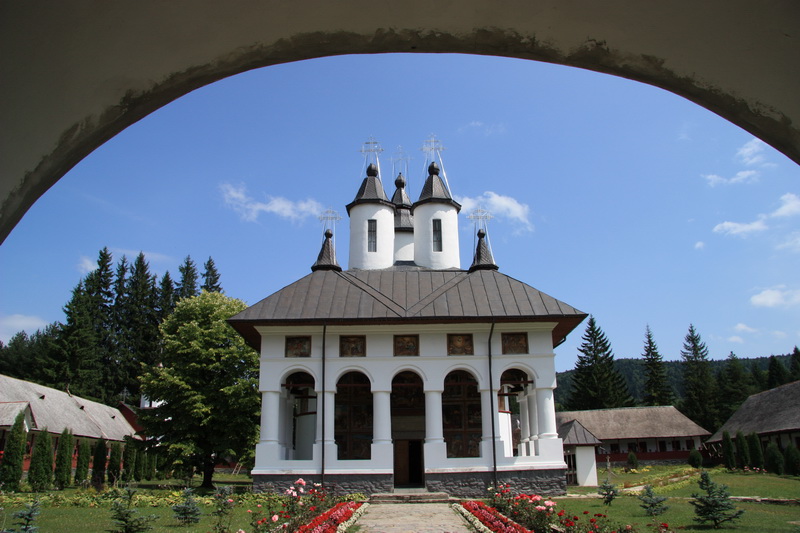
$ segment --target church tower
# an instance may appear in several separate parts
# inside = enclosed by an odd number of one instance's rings
[[[395,209],[394,221],[395,225],[394,229],[395,233],[394,238],[394,258],[395,262],[414,262],[414,232],[413,217],[411,214],[411,209],[412,205],[408,195],[405,190],[406,180],[402,174],[398,174],[398,176],[395,180],[396,190],[392,198]]]
[[[428,168],[428,175],[419,198],[411,207],[414,229],[414,261],[419,266],[435,269],[460,268],[458,224],[458,214],[462,206],[452,199],[449,189],[440,175],[440,167],[433,161]]]
[[[367,174],[354,200],[346,206],[347,211],[350,218],[350,250],[348,268],[353,269],[379,269],[391,267],[394,262],[394,235],[395,231],[394,216],[395,211],[394,205],[387,197],[378,173],[378,167],[374,164],[370,164],[367,169]]]

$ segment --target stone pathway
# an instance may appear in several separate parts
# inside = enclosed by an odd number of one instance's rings
[[[372,503],[355,524],[360,527],[359,533],[466,533],[471,532],[463,518],[450,508],[449,504],[433,503],[378,504]]]

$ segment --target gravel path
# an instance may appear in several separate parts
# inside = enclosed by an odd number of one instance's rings
[[[397,504],[376,504],[372,503],[361,517],[357,523],[362,533],[469,533],[470,531],[464,519],[450,508],[448,504],[425,503]]]

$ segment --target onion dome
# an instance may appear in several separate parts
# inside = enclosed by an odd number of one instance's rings
[[[461,205],[453,200],[449,190],[440,174],[440,170],[436,162],[432,162],[428,168],[428,176],[424,184],[419,198],[412,208],[416,208],[416,206],[423,203],[432,202],[444,203],[452,205],[456,208],[457,212],[461,210]]]
[[[395,231],[400,231],[413,232],[413,216],[411,213],[411,202],[409,197],[405,190],[406,180],[401,173],[395,180],[396,190],[391,200],[395,207]]]
[[[378,175],[378,167],[374,164],[370,164],[367,169],[367,175],[364,179],[358,191],[354,200],[346,206],[348,214],[352,208],[356,205],[364,203],[381,203],[393,208],[394,207],[387,197],[380,179]]]

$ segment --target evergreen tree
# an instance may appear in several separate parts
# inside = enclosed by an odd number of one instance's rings
[[[767,383],[768,375],[767,371],[761,370],[758,365],[758,362],[754,360],[751,362],[750,369],[753,382],[756,388],[756,392],[767,390]]]
[[[795,346],[791,355],[790,362],[789,372],[790,376],[790,382],[800,380],[800,349],[796,346]]]
[[[23,472],[23,464],[27,438],[25,427],[24,412],[20,412],[16,417],[6,441],[3,458],[0,464],[0,483],[2,490],[11,492],[18,491]]]
[[[123,461],[122,478],[124,481],[129,483],[134,481],[134,471],[137,452],[137,448],[134,440],[128,436],[125,439],[125,444],[123,454]]]
[[[784,457],[778,446],[775,442],[770,442],[767,446],[764,458],[765,467],[767,471],[774,474],[781,475],[784,473],[784,468],[785,462]]]
[[[107,469],[107,480],[110,485],[114,485],[121,480],[121,471],[122,449],[120,442],[112,442],[111,449]]]
[[[577,361],[572,381],[570,396],[567,402],[567,410],[582,410],[612,408],[631,406],[633,401],[628,391],[624,380],[614,366],[614,357],[610,344],[602,330],[598,327],[593,316],[590,316],[585,333],[582,338],[583,342],[579,349],[580,354]]]
[[[726,421],[754,391],[751,374],[747,372],[741,362],[733,352],[730,352],[723,368],[720,372],[717,380],[718,386],[717,407],[720,421]]]
[[[140,516],[138,511],[134,506],[133,502],[136,491],[128,486],[122,500],[118,499],[113,502],[111,510],[115,528],[107,531],[110,533],[142,533],[152,529],[151,523],[158,519],[156,515]]]
[[[172,507],[175,519],[183,526],[188,526],[199,522],[202,514],[201,510],[194,496],[191,488],[186,488],[183,492],[183,502],[177,504]]]
[[[61,434],[58,441],[54,477],[54,483],[57,489],[61,490],[67,487],[71,484],[72,472],[72,455],[74,447],[74,440],[71,431],[66,427]]]
[[[606,478],[599,486],[597,492],[601,497],[605,505],[610,506],[614,499],[618,496],[619,492],[614,484],[610,483],[609,479]]]
[[[698,483],[700,488],[705,494],[692,493],[691,497],[690,504],[695,507],[696,518],[693,519],[699,523],[712,522],[714,528],[718,529],[722,523],[739,519],[745,510],[737,510],[730,499],[730,495],[726,485],[719,485],[712,481],[708,472],[701,472],[701,478]]]
[[[101,438],[96,442],[92,463],[92,468],[91,483],[97,490],[101,490],[105,483],[107,454],[107,447],[105,439]]]
[[[783,363],[772,354],[769,359],[768,375],[767,380],[767,389],[771,389],[787,383],[789,382],[789,373]]]
[[[157,315],[159,324],[173,311],[176,301],[176,293],[175,286],[168,271],[162,276],[158,290]]]
[[[681,353],[683,362],[684,390],[684,397],[680,407],[684,414],[705,429],[712,432],[717,428],[716,395],[716,386],[708,358],[708,350],[693,325],[690,325],[689,330],[685,338]]]
[[[696,449],[692,449],[689,454],[687,459],[687,463],[694,468],[700,468],[703,463],[703,458],[701,453]]]
[[[179,266],[180,278],[176,288],[177,298],[178,300],[192,297],[198,295],[199,291],[197,286],[198,276],[196,265],[189,255],[184,259],[184,263]]]
[[[147,452],[139,447],[135,456],[134,461],[133,476],[135,481],[139,482],[145,480],[145,467]]]
[[[728,431],[723,431],[722,450],[723,460],[725,467],[729,470],[734,470],[736,467],[736,456],[734,450],[733,442]]]
[[[39,492],[47,490],[51,487],[53,480],[53,458],[52,439],[46,428],[41,432],[36,434],[28,474],[28,482],[34,492]]]
[[[756,433],[752,433],[747,436],[748,448],[750,456],[750,467],[762,469],[764,468],[764,454],[760,438]]]
[[[215,264],[212,258],[210,256],[208,260],[204,265],[204,271],[202,275],[204,280],[204,282],[200,289],[210,292],[223,292],[220,283],[220,275],[216,268]]]
[[[642,494],[637,497],[643,503],[639,506],[644,509],[647,515],[653,517],[660,515],[667,511],[670,508],[663,503],[667,500],[667,497],[657,495],[654,491],[652,485],[646,485]]]
[[[785,473],[789,475],[796,476],[800,476],[800,451],[795,445],[790,443],[784,451],[785,464],[784,469]]]
[[[674,398],[672,390],[668,381],[662,357],[654,340],[653,335],[648,325],[646,328],[646,332],[643,356],[645,369],[644,405],[653,406],[659,406],[672,405]]]
[[[751,466],[750,442],[740,429],[736,434],[736,465],[741,469]]]
[[[258,430],[259,397],[257,390],[258,356],[228,324],[227,319],[246,308],[246,304],[218,293],[204,292],[197,297],[180,300],[161,328],[164,340],[162,357],[163,367],[146,368],[141,379],[143,393],[152,400],[164,402],[154,408],[143,412],[141,419],[148,435],[159,435],[159,446],[174,457],[179,455],[203,466],[203,487],[211,487],[216,457],[233,452],[238,454],[251,449]]]
[[[77,463],[76,461],[75,477],[74,481],[76,486],[81,486],[88,480],[89,468],[89,464],[91,453],[91,448],[88,440],[83,439],[79,441]]]

